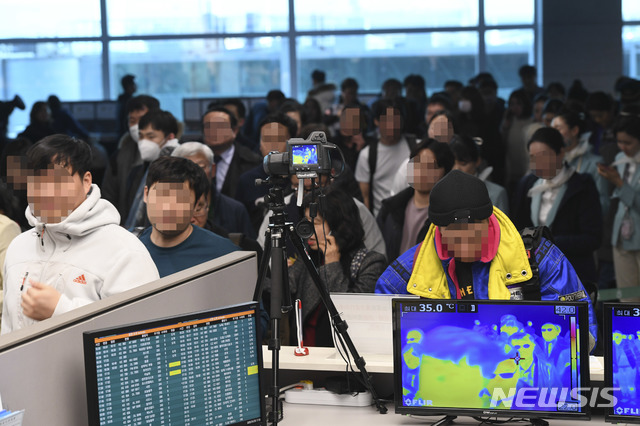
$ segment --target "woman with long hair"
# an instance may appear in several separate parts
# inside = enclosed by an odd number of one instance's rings
[[[364,232],[357,206],[351,197],[341,190],[332,188],[327,191],[323,201],[319,202],[318,214],[313,218],[309,216],[309,198],[305,198],[305,215],[313,223],[314,233],[308,240],[309,248],[317,253],[319,258],[318,269],[320,279],[328,292],[373,293],[376,281],[386,267],[385,257],[379,253],[367,250],[364,244]],[[302,260],[296,260],[289,266],[289,282],[292,298],[302,300],[302,324],[304,346],[332,346],[331,327],[329,316],[321,300],[320,294]]]

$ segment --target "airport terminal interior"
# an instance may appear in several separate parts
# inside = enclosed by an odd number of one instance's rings
[[[430,425],[640,423],[640,0],[382,0],[158,1],[148,0],[0,0],[0,426],[337,424],[342,425]]]

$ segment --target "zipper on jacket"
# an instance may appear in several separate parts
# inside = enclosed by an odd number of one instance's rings
[[[47,224],[43,224],[43,226],[42,231],[40,235],[41,245],[44,246],[44,236],[46,225]]]

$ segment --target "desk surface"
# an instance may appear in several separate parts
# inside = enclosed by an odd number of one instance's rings
[[[430,425],[440,420],[443,416],[419,417],[394,414],[393,402],[387,403],[388,413],[383,415],[376,411],[375,406],[365,407],[351,407],[293,404],[285,402],[283,407],[284,417],[280,424],[284,426],[329,425],[369,426],[384,425]],[[584,420],[563,420],[555,419],[549,421],[551,426],[572,426],[585,425]],[[481,423],[469,417],[459,417],[454,421],[453,426],[479,426]],[[590,424],[604,425],[604,417],[600,416],[592,416]],[[504,425],[527,425],[527,423],[520,423],[512,422]]]
[[[345,371],[345,361],[336,352],[335,348],[319,347],[311,347],[309,356],[294,356],[294,347],[290,346],[283,346],[280,351],[279,356],[279,369],[284,370],[330,371]],[[393,355],[366,355],[360,354],[365,358],[366,364],[366,368],[369,373],[393,373]],[[604,381],[603,358],[590,356],[590,375],[591,381]],[[270,369],[272,364],[272,353],[268,350],[267,346],[263,346],[263,361],[264,367]],[[352,368],[356,369],[355,364]]]

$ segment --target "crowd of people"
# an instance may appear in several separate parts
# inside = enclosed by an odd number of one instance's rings
[[[248,109],[240,99],[221,99],[211,103],[202,118],[202,137],[185,139],[182,124],[151,95],[137,95],[133,76],[125,75],[118,113],[123,130],[116,150],[110,157],[62,107],[55,96],[32,105],[30,125],[14,140],[7,140],[3,147],[0,227],[4,290],[2,329],[4,333],[240,249],[263,252],[270,211],[264,199],[269,187],[254,182],[268,178],[262,161],[271,151],[285,152],[289,138],[307,138],[313,131],[322,131],[343,153],[332,157],[332,171],[313,182],[290,175],[284,189],[287,216],[294,224],[306,217],[316,230],[306,243],[321,271],[320,276],[329,291],[407,293],[436,298],[522,298],[588,300],[593,289],[639,287],[640,278],[640,216],[640,82],[623,76],[615,84],[616,97],[601,91],[589,93],[577,80],[567,91],[560,82],[538,87],[535,67],[523,66],[520,70],[522,85],[505,100],[498,97],[498,83],[490,73],[480,73],[465,83],[448,80],[441,91],[427,97],[425,80],[418,75],[384,81],[378,98],[368,103],[359,101],[357,79],[345,78],[339,86],[327,82],[324,71],[313,71],[314,86],[303,103],[288,98],[279,90],[270,91],[264,101]],[[288,245],[289,281],[292,297],[301,299],[304,342],[310,345],[331,345],[327,314],[305,268]],[[520,228],[548,226],[554,239],[543,238],[532,261],[522,243]],[[526,284],[533,276],[531,261],[537,262],[539,284],[533,291]],[[597,335],[593,310],[591,316],[593,344]],[[623,300],[635,300],[632,289]],[[318,204],[312,194],[323,194]]]

